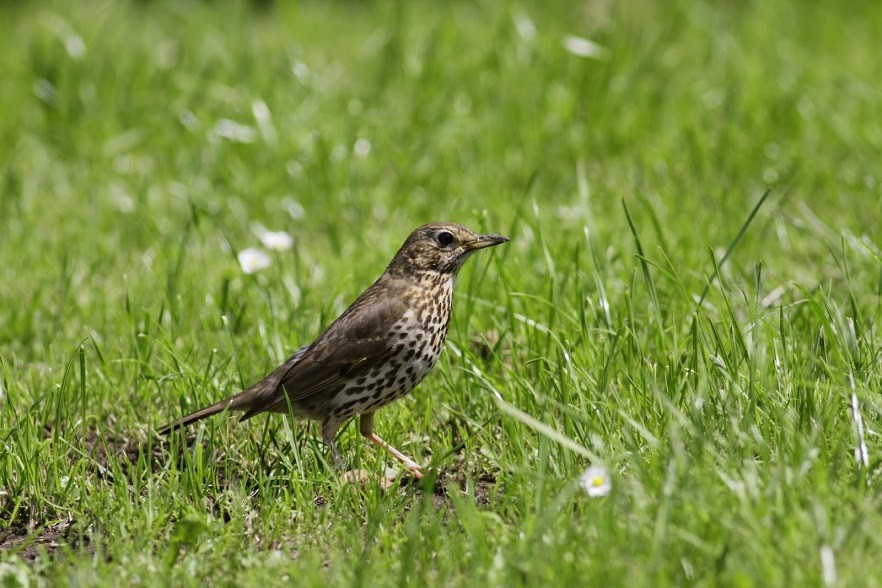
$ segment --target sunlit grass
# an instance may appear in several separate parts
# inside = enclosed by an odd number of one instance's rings
[[[882,292],[882,245],[879,241],[882,72],[874,53],[882,18],[876,5],[682,2],[656,4],[593,2],[574,6],[422,3],[192,4],[137,3],[13,4],[1,8],[0,189],[0,576],[8,584],[33,576],[66,583],[406,584],[879,585],[882,346],[877,324]],[[441,218],[508,235],[512,242],[468,263],[460,278],[448,346],[438,367],[411,397],[377,413],[378,433],[435,470],[423,484],[342,485],[313,426],[270,415],[244,422],[216,417],[166,441],[154,434],[159,425],[252,383],[314,337],[377,277],[412,227]],[[395,467],[348,426],[341,432],[340,449],[353,466],[382,474]]]

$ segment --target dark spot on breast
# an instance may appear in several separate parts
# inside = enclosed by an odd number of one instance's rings
[[[350,411],[359,401],[358,399],[355,399],[342,404],[338,410],[343,413]]]

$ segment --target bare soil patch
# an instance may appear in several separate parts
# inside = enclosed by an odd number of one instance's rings
[[[13,551],[27,561],[34,561],[44,552],[51,557],[57,550],[66,546],[87,543],[88,539],[77,534],[74,530],[74,523],[73,519],[69,519],[48,524],[42,525],[29,529],[27,525],[15,525],[4,531],[0,531],[0,551]]]

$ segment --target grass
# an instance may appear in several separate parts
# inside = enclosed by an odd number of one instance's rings
[[[873,50],[882,31],[882,10],[875,3],[704,2],[458,3],[107,3],[6,3],[1,7],[0,176],[0,576],[4,584],[328,584],[651,585],[880,585],[882,416],[881,245],[882,67]],[[512,242],[470,261],[460,278],[448,347],[438,367],[411,397],[378,413],[379,434],[437,470],[423,483],[358,488],[339,481],[313,428],[275,416],[240,423],[216,417],[165,443],[154,432],[164,422],[248,385],[313,337],[379,274],[412,227],[439,218],[509,235]],[[244,275],[235,253],[258,244],[255,224],[291,233],[296,243],[259,274]],[[381,473],[392,465],[348,427],[340,435],[341,450],[354,466]],[[589,498],[577,481],[590,463],[606,464],[614,487],[605,498]],[[594,58],[574,55],[562,46],[567,34],[588,38],[603,48]]]

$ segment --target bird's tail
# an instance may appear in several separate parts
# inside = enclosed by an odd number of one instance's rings
[[[235,411],[247,411],[241,421],[267,410],[271,410],[278,401],[273,398],[280,388],[282,380],[292,367],[303,358],[309,346],[303,346],[289,359],[262,380],[241,392],[183,417],[168,424],[158,430],[158,434],[167,434],[185,426],[226,410]]]
[[[234,410],[239,409],[238,401],[243,394],[238,394],[231,397],[227,398],[207,407],[201,409],[174,421],[164,426],[157,431],[162,435],[168,434],[178,429],[213,415],[229,409]]]

